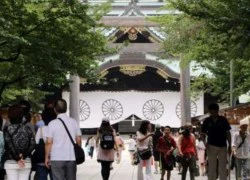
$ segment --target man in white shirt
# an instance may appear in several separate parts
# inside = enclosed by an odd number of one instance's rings
[[[65,123],[72,137],[77,144],[81,146],[81,132],[78,124],[76,120],[71,118],[66,114],[67,108],[67,102],[63,99],[59,99],[55,103],[54,109],[57,115],[57,119],[50,122],[48,126],[48,131],[46,143],[46,147],[45,164],[47,167],[52,169],[53,180],[76,180],[76,168],[75,155],[73,145],[67,133],[65,128],[59,118]]]
[[[242,178],[242,174],[244,180],[248,178],[250,178],[249,176],[249,172],[250,164],[249,165],[250,157],[250,151],[249,153],[250,147],[250,135],[247,131],[248,124],[247,124],[242,121],[240,123],[240,128],[239,132],[235,133],[233,140],[233,146],[232,144],[234,156],[235,154],[236,176],[237,180],[243,179]]]

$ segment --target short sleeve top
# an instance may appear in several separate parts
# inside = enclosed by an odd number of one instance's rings
[[[46,141],[48,130],[48,126],[44,126],[39,128],[38,129],[35,137],[36,143],[37,144],[39,144],[39,140],[42,138],[44,141],[45,143]]]
[[[227,130],[228,132],[231,128],[230,125],[227,120],[224,116],[218,116],[218,117],[217,121],[212,121],[214,120],[210,117],[206,118],[203,123],[201,129],[202,132],[206,134],[207,134],[208,138],[207,139],[208,144],[219,147],[223,147],[227,146]]]
[[[130,138],[128,143],[129,145],[128,150],[134,151],[135,149],[136,151],[136,143],[134,139]]]
[[[159,140],[157,146],[156,146],[159,152],[167,153],[171,148],[171,147],[176,148],[176,143],[174,139],[172,138],[174,137],[168,136],[170,137],[161,136],[163,137],[159,137]]]
[[[144,140],[145,141],[139,142],[138,139],[139,139],[143,138],[149,134],[147,134],[145,135],[141,133],[138,131],[137,130],[137,148],[140,150],[147,149],[151,144],[152,146],[152,137],[151,136]]]
[[[156,131],[154,135],[153,136],[153,149],[156,150],[156,147],[158,143],[159,139],[159,138],[163,136],[163,133],[159,131]]]
[[[236,150],[236,157],[240,159],[246,159],[250,158],[250,134],[248,133],[245,134],[245,139],[243,143],[242,142],[243,140],[243,139],[239,132],[236,132],[233,137],[233,141],[232,145],[235,146]],[[242,143],[242,145],[240,147],[238,146]]]
[[[51,150],[51,161],[75,161],[75,155],[73,146],[65,128],[62,123],[59,119],[55,119],[50,122],[48,126],[48,131],[46,132],[46,136],[53,139],[53,142]],[[67,127],[74,142],[77,136],[81,136],[81,132],[79,126],[79,125],[76,120],[71,118],[64,113],[58,115],[58,118],[60,118],[63,120]]]

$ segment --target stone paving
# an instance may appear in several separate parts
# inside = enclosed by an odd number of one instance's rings
[[[130,160],[128,151],[124,150],[122,156],[122,160],[120,164],[113,163],[114,169],[111,171],[110,180],[137,180],[136,173],[137,175],[137,166],[133,166],[130,164]],[[101,175],[101,166],[96,160],[96,158],[91,159],[87,156],[86,158],[86,162],[78,167],[77,178],[79,180],[102,180]],[[178,170],[173,170],[172,173],[171,180],[180,180],[182,176],[178,175]],[[153,174],[153,180],[160,180],[160,174]],[[198,180],[206,180],[207,178],[203,176],[202,176],[195,178]],[[189,174],[187,174],[187,180],[191,179],[189,178]],[[154,172],[154,168],[152,165],[152,172]],[[96,157],[96,155],[93,156]]]
[[[122,160],[120,164],[113,163],[114,168],[111,172],[110,179],[108,180],[137,180],[136,173],[137,175],[137,166],[131,166],[130,161],[129,154],[127,150],[124,150],[122,156]],[[92,160],[86,153],[86,161],[83,164],[78,166],[77,173],[77,180],[102,180],[101,175],[101,167],[100,163],[97,162],[96,157],[96,152],[95,150],[94,157]],[[181,175],[178,175],[178,170],[174,169],[171,176],[171,180],[181,180]],[[153,180],[160,180],[160,174],[153,174]],[[207,180],[207,177],[203,176],[200,176],[195,178],[197,180]],[[235,178],[233,174],[231,176],[231,180],[235,180]],[[186,180],[190,180],[189,175],[188,173],[187,176]],[[154,166],[152,166],[152,172],[154,172]],[[84,141],[83,144],[85,144]],[[86,152],[86,148],[85,151]]]

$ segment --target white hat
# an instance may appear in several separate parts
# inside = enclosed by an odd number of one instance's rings
[[[245,125],[249,125],[250,119],[249,117],[247,117],[241,120],[240,121],[240,126]]]
[[[109,122],[110,121],[108,117],[104,117],[103,116],[102,121]]]
[[[160,129],[161,127],[161,125],[160,124],[156,124],[155,128]]]
[[[189,122],[188,122],[183,126],[186,127],[191,127],[193,125]]]

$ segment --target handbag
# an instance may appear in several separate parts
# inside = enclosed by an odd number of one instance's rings
[[[76,164],[82,164],[85,160],[85,154],[83,149],[81,148],[83,147],[81,147],[73,141],[73,139],[70,134],[68,129],[65,124],[61,118],[58,119],[62,122],[63,126],[64,124],[65,130],[66,130],[69,137],[74,147],[75,156],[76,162]]]
[[[136,165],[139,164],[140,160],[139,161],[139,156],[137,152],[134,152],[133,155],[132,165]]]
[[[41,136],[40,137],[39,142],[40,143],[36,144],[35,150],[31,157],[32,163],[32,164],[43,163],[45,162],[45,143],[43,139],[43,135],[42,128],[40,128],[40,132]]]
[[[235,166],[235,160],[236,162],[235,156],[236,155],[232,154],[230,162],[230,169],[233,170]]]
[[[195,177],[196,177],[200,176],[199,165],[196,164],[195,166],[194,173]]]
[[[149,148],[142,150],[138,150],[138,153],[141,159],[143,160],[147,160],[152,156],[152,152],[151,148]]]
[[[182,156],[178,155],[176,155],[175,160],[177,163],[181,163],[182,161]]]

